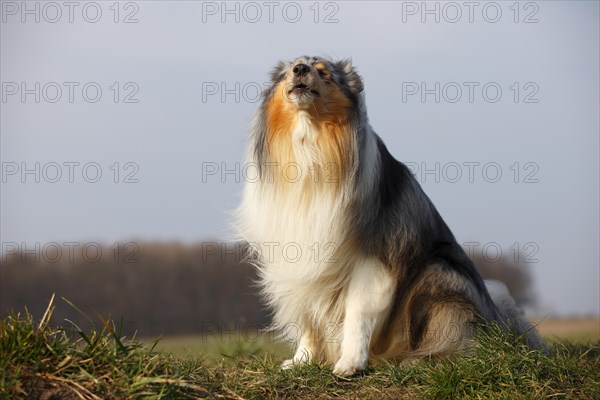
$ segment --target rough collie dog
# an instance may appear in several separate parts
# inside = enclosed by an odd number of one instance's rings
[[[287,367],[303,362],[322,361],[334,364],[334,373],[347,376],[366,368],[369,358],[395,360],[442,356],[464,348],[476,324],[494,321],[521,334],[534,346],[542,344],[535,332],[521,317],[505,287],[497,284],[487,288],[471,262],[434,206],[406,166],[395,159],[368,123],[361,79],[349,61],[336,61],[314,57],[302,57],[292,62],[280,62],[272,74],[272,82],[253,121],[247,163],[257,169],[256,179],[247,179],[238,216],[238,229],[250,246],[259,271],[261,288],[273,314],[273,328],[297,339],[295,355],[282,366]]]

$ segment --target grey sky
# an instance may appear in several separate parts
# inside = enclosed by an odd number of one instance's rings
[[[422,13],[421,2],[316,2],[227,3],[233,13],[221,15],[221,2],[193,2],[141,1],[120,4],[118,17],[112,2],[79,2],[72,10],[73,23],[69,22],[69,8],[58,2],[62,16],[55,24],[56,9],[39,2],[40,23],[35,22],[36,14],[22,14],[21,2],[2,2],[1,45],[1,154],[3,178],[1,196],[1,243],[38,243],[80,241],[179,240],[187,242],[224,237],[228,232],[228,213],[238,202],[242,184],[241,176],[202,175],[208,164],[233,168],[242,161],[249,119],[256,106],[256,88],[265,83],[276,61],[306,54],[351,58],[364,79],[371,123],[397,158],[419,168],[434,169],[439,162],[439,172],[418,177],[461,243],[479,242],[492,258],[495,250],[539,260],[530,264],[543,312],[600,314],[599,207],[599,4],[593,1],[511,2],[476,2],[471,10],[462,3],[427,3],[430,9],[439,8],[439,15]],[[29,169],[40,163],[40,183],[31,175],[11,174],[23,161]],[[81,168],[88,163],[87,180],[93,180],[97,164],[103,172],[97,183],[85,182]],[[74,182],[70,184],[66,163],[74,162]],[[60,164],[63,176],[54,184],[55,167]],[[92,103],[96,86],[103,90],[99,101]],[[21,99],[21,83],[33,91]],[[122,182],[132,172],[139,183]],[[55,104],[56,86],[61,87],[62,96]],[[103,10],[98,22],[93,21],[97,7]],[[231,91],[221,100],[221,85]],[[432,93],[421,97],[421,84]],[[138,23],[122,23],[128,15]],[[138,103],[124,103],[127,94]],[[69,87],[73,87],[73,102],[69,102]]]

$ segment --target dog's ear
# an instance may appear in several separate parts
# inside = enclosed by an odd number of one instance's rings
[[[271,75],[271,79],[272,83],[276,83],[282,80],[285,76],[291,67],[291,63],[287,61],[280,61],[275,67],[272,71]]]
[[[352,93],[357,94],[361,92],[364,87],[362,79],[356,71],[352,64],[351,59],[346,59],[335,62],[336,68],[343,75],[346,82]]]

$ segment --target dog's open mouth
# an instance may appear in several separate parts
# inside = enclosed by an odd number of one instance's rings
[[[304,94],[309,92],[317,96],[319,96],[319,92],[311,88],[307,85],[301,82],[297,83],[297,85],[296,83],[288,93],[293,93],[299,95]]]

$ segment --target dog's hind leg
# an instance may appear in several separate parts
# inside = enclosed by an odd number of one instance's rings
[[[473,306],[467,299],[462,300],[460,294],[449,293],[447,299],[425,299],[421,302],[418,298],[411,306],[410,337],[410,347],[409,358],[421,358],[442,356],[451,354],[464,348],[473,335],[473,329],[476,319]]]

